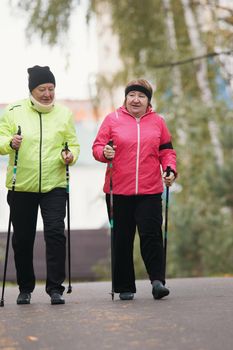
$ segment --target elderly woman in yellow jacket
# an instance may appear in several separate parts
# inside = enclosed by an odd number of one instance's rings
[[[66,175],[65,164],[74,164],[78,158],[79,148],[73,118],[71,111],[64,106],[55,103],[55,77],[48,67],[35,66],[28,69],[29,77],[29,88],[30,94],[29,98],[10,105],[6,109],[0,120],[0,154],[9,156],[6,184],[8,191],[8,203],[11,208],[11,218],[14,230],[12,240],[17,277],[20,292],[16,304],[30,304],[31,294],[35,287],[35,278],[33,266],[33,249],[35,237],[38,210],[40,206],[44,227],[44,232],[46,247],[46,257],[47,269],[46,292],[51,296],[51,304],[64,304],[65,300],[62,295],[64,290],[63,282],[65,278],[65,249],[66,239],[64,233],[64,224],[66,201]],[[17,178],[14,193],[11,192],[15,150],[19,150],[18,155]],[[16,134],[19,125],[22,131],[21,135]],[[69,149],[65,151],[64,148],[66,141]]]

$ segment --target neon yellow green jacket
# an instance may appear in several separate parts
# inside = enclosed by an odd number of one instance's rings
[[[63,160],[61,156],[61,152],[66,142],[74,157],[73,164],[76,162],[79,154],[79,145],[77,139],[72,112],[66,107],[62,105],[56,104],[50,113],[40,113],[34,110],[29,99],[25,99],[7,107],[0,118],[0,154],[4,155],[9,154],[9,162],[7,172],[6,185],[8,189],[12,189],[13,165],[14,167],[15,152],[10,146],[13,135],[17,133],[18,127],[20,125],[23,138],[18,154],[17,172],[16,179],[15,191],[34,192],[47,192],[57,187],[66,187],[66,168]]]

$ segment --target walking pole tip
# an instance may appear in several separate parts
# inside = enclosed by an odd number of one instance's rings
[[[67,294],[73,293],[72,292],[72,287],[70,286],[68,286]]]

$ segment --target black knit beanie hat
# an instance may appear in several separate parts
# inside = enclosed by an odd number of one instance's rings
[[[55,82],[55,78],[53,74],[48,66],[46,66],[42,67],[37,65],[27,69],[28,75],[29,73],[28,83],[29,89],[31,93],[33,89],[42,84],[49,83],[53,83],[55,87],[56,83]]]

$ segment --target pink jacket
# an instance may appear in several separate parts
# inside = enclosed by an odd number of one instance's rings
[[[145,115],[138,119],[129,114],[125,107],[120,108],[106,116],[99,130],[93,145],[93,154],[95,159],[101,162],[108,163],[105,176],[104,192],[109,194],[110,188],[110,161],[105,158],[103,154],[103,148],[111,139],[116,147],[115,154],[112,164],[113,194],[131,195],[154,194],[163,193],[163,185],[161,173],[161,165],[164,172],[169,165],[176,174],[176,152],[172,149],[171,136],[162,117],[155,113],[150,107]]]

